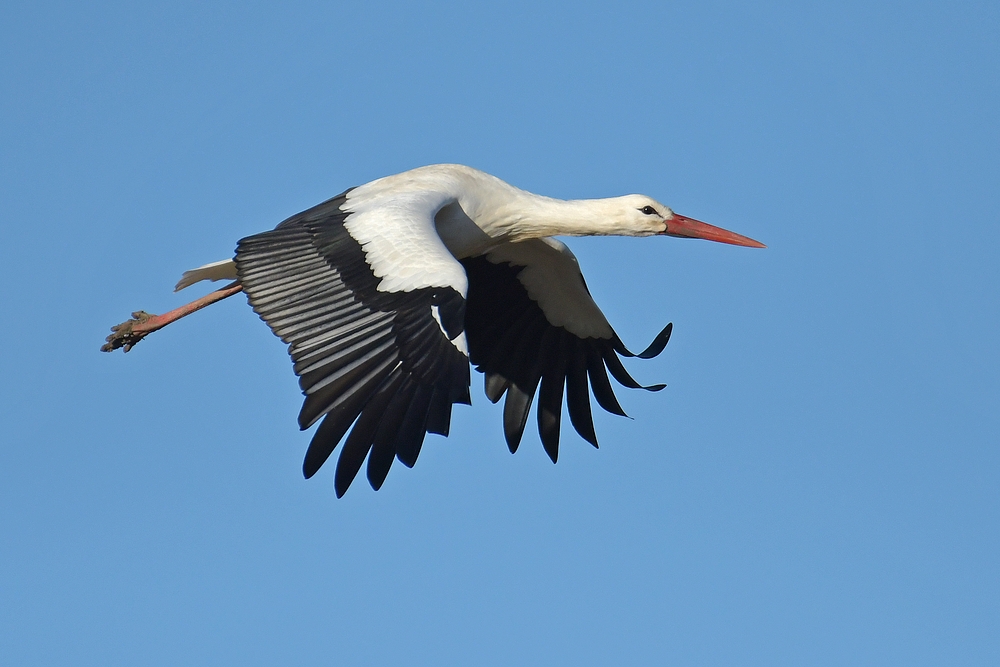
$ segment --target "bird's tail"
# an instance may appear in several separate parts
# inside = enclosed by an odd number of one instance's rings
[[[174,291],[179,291],[191,285],[204,280],[216,281],[223,280],[237,280],[237,271],[235,263],[233,259],[228,259],[215,262],[190,270],[184,272],[181,278],[175,286]]]

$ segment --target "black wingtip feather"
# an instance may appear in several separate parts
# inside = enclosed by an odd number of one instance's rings
[[[382,414],[379,427],[375,434],[368,460],[367,471],[367,477],[372,488],[377,491],[384,482],[396,454],[395,443],[417,388],[415,383],[407,377]]]
[[[484,390],[488,400],[495,404],[502,398],[508,387],[508,381],[498,373],[494,373],[486,372],[484,382]]]
[[[533,386],[530,393],[523,390],[515,384],[508,386],[507,397],[504,403],[503,422],[505,439],[511,454],[516,452],[523,434],[535,389]]]
[[[637,355],[638,358],[645,359],[649,359],[654,358],[662,352],[668,343],[672,332],[673,323],[668,323],[654,339],[648,347],[642,352]]]
[[[560,372],[543,374],[538,395],[538,406],[537,413],[539,434],[544,448],[553,463],[557,463],[562,403],[565,375]]]
[[[583,342],[578,339],[572,339],[571,352],[568,359],[568,369],[566,379],[566,402],[571,422],[578,434],[596,448],[599,447],[593,421],[587,379],[586,357],[583,348]]]
[[[412,400],[397,434],[394,445],[396,458],[408,468],[412,468],[418,458],[426,432],[425,427],[428,417],[429,408],[434,392],[433,386],[419,386]]]
[[[616,334],[613,340],[613,346],[616,351],[623,356],[628,357],[635,357],[643,359],[649,359],[654,358],[661,353],[668,343],[672,332],[672,323],[668,323],[656,336],[646,349],[637,354],[631,352],[624,344]]]
[[[425,427],[427,432],[441,435],[447,437],[450,431],[450,423],[452,408],[452,404],[448,399],[448,390],[437,387],[434,391],[428,410],[427,419]]]
[[[303,461],[303,476],[308,479],[315,475],[332,453],[354,420],[353,414],[348,420],[345,415],[328,414],[323,421],[312,438]]]

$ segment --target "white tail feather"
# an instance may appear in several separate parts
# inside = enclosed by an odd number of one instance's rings
[[[179,291],[195,283],[205,280],[215,281],[222,280],[233,280],[237,279],[237,274],[235,262],[230,259],[215,262],[190,270],[184,272],[181,278],[175,286],[174,291]]]

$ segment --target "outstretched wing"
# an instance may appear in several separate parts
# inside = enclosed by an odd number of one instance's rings
[[[520,442],[533,399],[538,391],[538,428],[543,447],[554,463],[557,459],[564,387],[570,420],[578,433],[597,448],[598,444],[593,424],[588,383],[599,405],[608,412],[625,416],[610,385],[607,370],[623,386],[658,391],[665,385],[641,386],[628,373],[617,356],[648,358],[658,355],[666,345],[673,325],[668,324],[645,351],[636,355],[627,350],[588,292],[576,259],[564,244],[550,237],[500,245],[480,256],[461,260],[469,279],[465,325],[471,361],[485,376],[485,391],[494,404],[506,393],[503,417],[504,432],[509,449],[514,453]]]
[[[316,473],[351,427],[338,460],[334,483],[338,497],[343,495],[368,457],[367,476],[375,490],[381,486],[395,457],[409,467],[415,463],[426,432],[448,435],[452,404],[469,402],[469,364],[464,332],[466,277],[461,265],[449,253],[434,230],[433,215],[443,203],[425,195],[395,200],[387,207],[358,188],[283,221],[276,229],[240,240],[235,259],[238,276],[252,308],[288,346],[305,400],[298,421],[303,430],[322,419],[305,456],[303,471],[307,478]]]

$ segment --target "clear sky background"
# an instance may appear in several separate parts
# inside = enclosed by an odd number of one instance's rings
[[[6,3],[0,11],[0,574],[0,663],[12,665],[422,664],[1000,665],[1000,230],[1000,9],[995,2],[683,3],[258,4],[174,2],[164,3]],[[514,457],[501,439],[501,410],[486,400],[476,374],[472,408],[456,408],[451,437],[429,436],[414,470],[396,465],[378,494],[360,478],[341,501],[334,496],[331,465],[307,482],[299,470],[309,436],[295,427],[300,395],[283,345],[237,296],[150,337],[128,355],[98,353],[108,328],[137,308],[161,313],[207,291],[170,292],[182,270],[230,256],[236,242],[349,187],[435,161],[469,163],[530,191],[569,199],[644,192],[686,214],[762,240],[767,251],[664,238],[570,240],[597,300],[627,345],[639,349],[669,320],[675,335],[661,358],[627,365],[640,381],[669,383],[660,394],[618,390],[631,420],[599,414],[597,451],[564,427],[559,465],[549,463],[532,428]]]

